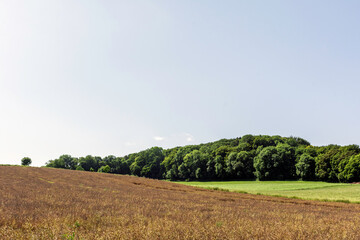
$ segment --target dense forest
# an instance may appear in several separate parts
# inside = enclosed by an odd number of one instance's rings
[[[84,157],[76,158],[69,155],[63,155],[58,158],[47,162],[46,167],[62,168],[76,170],[104,172],[119,174],[128,174],[150,178],[176,180],[286,180],[317,180],[333,182],[353,182],[360,181],[360,149],[358,145],[341,146],[337,145],[331,145],[318,147],[310,145],[310,143],[302,138],[260,135],[246,135],[240,138],[224,139],[210,143],[165,149],[154,147],[140,152],[127,155],[123,157],[109,156],[103,158],[89,155]]]

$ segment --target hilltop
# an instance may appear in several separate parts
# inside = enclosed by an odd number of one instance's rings
[[[84,157],[76,158],[69,155],[62,155],[57,159],[51,160],[45,165],[49,167],[126,174],[157,179],[182,180],[204,180],[208,181],[229,180],[309,180],[333,182],[360,182],[360,149],[358,145],[341,146],[337,145],[319,146],[312,146],[308,141],[298,137],[289,137],[258,135],[246,135],[241,137],[232,139],[223,139],[210,143],[163,149],[159,147],[155,147],[121,157],[109,156],[103,158],[89,155]]]
[[[201,189],[169,182],[131,176],[57,169],[7,166],[0,166],[0,239],[7,239],[257,239],[357,239],[360,233],[360,227],[357,223],[360,219],[360,205],[354,204],[316,202]]]

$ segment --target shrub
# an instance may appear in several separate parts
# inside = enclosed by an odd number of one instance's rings
[[[76,170],[84,171],[84,168],[82,166],[78,165],[76,168]]]
[[[103,166],[98,169],[98,172],[109,173],[110,171],[110,166],[108,165],[104,166]]]

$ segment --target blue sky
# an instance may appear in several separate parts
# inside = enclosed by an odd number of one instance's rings
[[[92,155],[106,156],[111,154],[120,156],[155,146],[167,148],[180,145],[195,144],[250,134],[261,134],[304,137],[314,145],[341,144],[360,144],[359,104],[360,74],[360,1],[224,1],[152,1],[46,0],[2,0],[0,7],[0,163],[19,164],[22,157],[28,156],[33,159],[33,165],[40,166],[62,154],[77,156]]]

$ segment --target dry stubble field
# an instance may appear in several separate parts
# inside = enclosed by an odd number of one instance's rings
[[[0,239],[360,239],[360,204],[354,204],[308,201],[201,189],[162,181],[126,176],[56,169],[6,166],[0,166]]]

